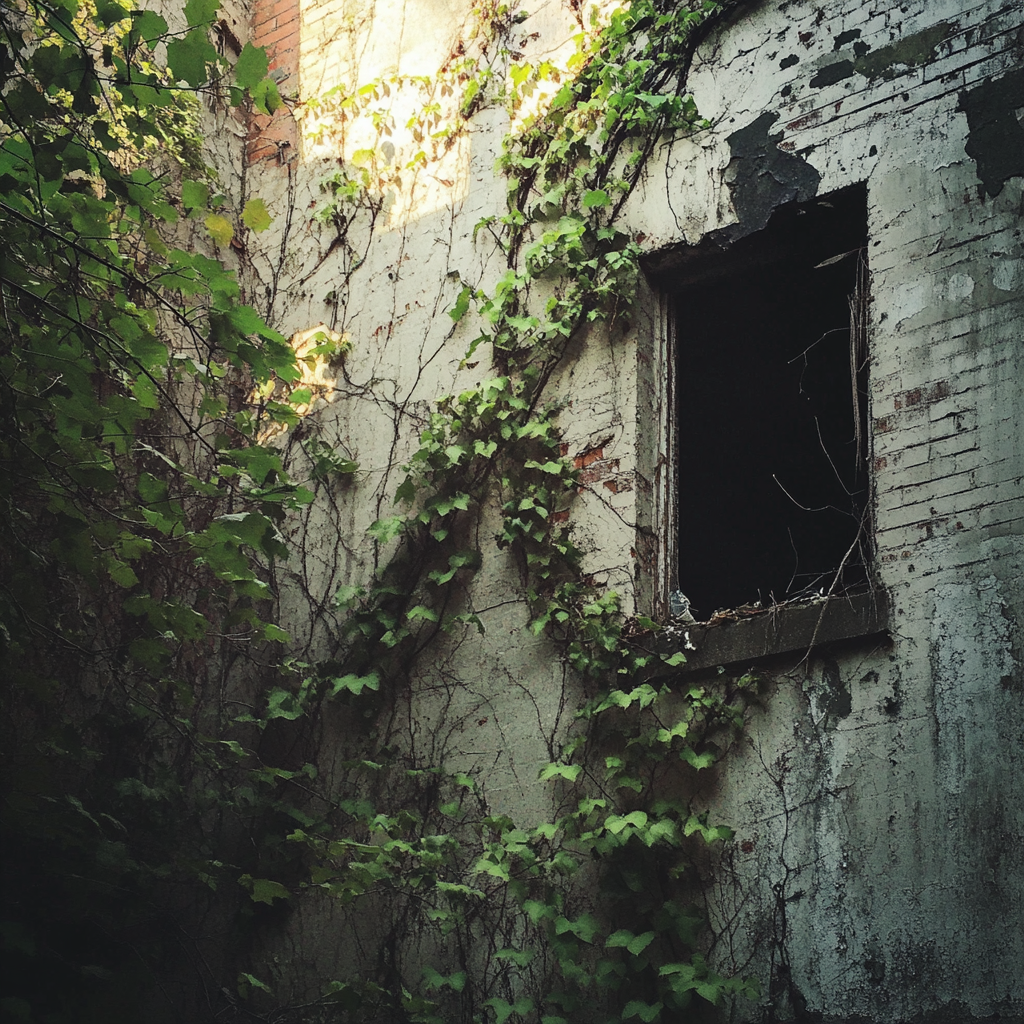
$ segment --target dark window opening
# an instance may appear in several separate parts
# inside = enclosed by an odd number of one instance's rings
[[[677,344],[678,584],[687,595],[698,619],[707,620],[716,611],[761,601],[762,606],[819,594],[858,592],[867,586],[869,492],[865,321],[866,289],[866,189],[857,187],[778,209],[764,229],[723,249],[700,246],[690,250],[667,288],[673,301]]]

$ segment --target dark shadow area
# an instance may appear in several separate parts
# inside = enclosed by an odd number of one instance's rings
[[[868,499],[867,450],[867,370],[863,350],[851,356],[851,295],[865,301],[866,190],[859,187],[778,209],[764,229],[723,249],[711,242],[678,254],[670,277],[661,280],[674,302],[678,366],[679,581],[700,619],[744,603],[781,601],[829,589],[836,572],[845,561],[839,592],[864,588],[867,530],[860,529]]]

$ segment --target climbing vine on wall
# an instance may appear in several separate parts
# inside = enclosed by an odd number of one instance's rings
[[[15,672],[6,694],[5,828],[30,897],[5,901],[1,938],[23,969],[3,1008],[22,1020],[144,1019],[153,988],[193,969],[198,983],[166,998],[201,1019],[243,1012],[261,1019],[484,1021],[669,1020],[692,1004],[754,989],[713,973],[699,953],[702,918],[692,907],[694,849],[730,835],[689,806],[687,778],[711,765],[741,724],[750,682],[673,691],[661,681],[681,656],[666,660],[649,649],[654,622],[623,623],[617,597],[590,584],[564,515],[578,487],[545,389],[574,341],[596,324],[614,334],[630,318],[641,250],[615,221],[658,140],[702,126],[685,81],[696,46],[727,4],[671,7],[638,0],[580,39],[569,69],[525,62],[501,45],[516,13],[498,7],[482,18],[485,60],[464,56],[417,86],[424,98],[416,126],[425,147],[445,148],[484,103],[505,103],[514,123],[501,157],[509,208],[477,225],[501,246],[507,269],[493,285],[461,283],[451,329],[480,324],[464,360],[490,359],[488,379],[436,403],[396,492],[398,512],[372,524],[381,566],[373,578],[334,595],[344,625],[331,651],[277,657],[272,645],[289,640],[270,615],[275,567],[287,557],[287,513],[342,487],[358,467],[349,455],[299,428],[313,395],[292,348],[254,312],[225,264],[180,242],[183,231],[224,252],[268,224],[259,198],[236,210],[200,157],[193,95],[272,110],[279,101],[262,52],[244,47],[232,71],[210,40],[215,4],[189,0],[178,32],[159,14],[65,0],[5,14],[2,174],[5,225],[3,390],[6,423],[3,645]],[[501,544],[521,560],[533,631],[553,638],[589,693],[569,742],[540,775],[556,789],[559,816],[529,829],[491,811],[477,780],[407,756],[376,729],[430,651],[482,625],[466,598],[481,557],[468,524],[497,499]],[[397,166],[386,150],[389,120],[375,105],[398,81],[323,100],[372,121],[374,141],[328,182],[322,220],[343,239],[355,218],[382,215],[381,192],[428,155],[423,147]],[[292,907],[330,905],[362,959],[328,974],[314,1002],[287,996],[289,966],[259,958],[260,937],[281,926]],[[277,426],[301,440],[312,489],[289,479]],[[303,358],[343,361],[345,337],[325,331]],[[436,102],[455,99],[459,119],[442,124]],[[543,85],[547,108],[527,115],[527,98]],[[224,942],[200,941],[209,920]]]
[[[546,387],[572,343],[595,324],[613,333],[629,321],[641,248],[614,224],[656,143],[705,126],[684,86],[694,51],[724,5],[674,8],[635,2],[591,37],[581,34],[571,70],[512,61],[500,75],[489,65],[483,87],[472,89],[472,103],[504,102],[514,121],[499,164],[507,183],[508,210],[476,224],[502,247],[508,270],[490,288],[464,283],[449,316],[457,326],[475,317],[481,328],[465,352],[464,365],[488,355],[495,375],[437,402],[395,495],[401,510],[376,521],[369,530],[386,557],[373,581],[337,593],[346,625],[336,656],[304,679],[302,692],[388,702],[411,683],[421,659],[445,637],[482,625],[466,599],[482,554],[467,542],[467,525],[497,496],[502,513],[498,544],[513,551],[524,566],[532,629],[560,641],[567,661],[595,694],[576,714],[582,728],[540,776],[562,789],[558,820],[525,830],[505,816],[490,815],[473,779],[415,766],[393,749],[351,765],[352,772],[390,773],[390,800],[423,771],[427,780],[398,816],[370,800],[342,832],[301,829],[291,835],[315,856],[321,887],[351,906],[386,885],[389,901],[404,908],[380,947],[393,979],[390,986],[352,974],[336,981],[329,997],[355,1017],[403,1013],[416,1020],[670,1020],[696,998],[714,1004],[730,993],[755,995],[752,983],[717,976],[698,953],[702,917],[691,908],[694,847],[728,839],[731,832],[689,807],[687,777],[712,765],[740,726],[753,681],[746,678],[728,688],[697,686],[678,692],[656,681],[683,657],[664,658],[650,651],[655,623],[642,619],[624,629],[617,596],[589,583],[564,515],[577,491],[578,474],[562,455],[557,408],[546,401]],[[396,165],[383,110],[374,115],[375,141],[329,181],[325,217],[344,231],[350,209],[415,165]],[[417,994],[398,948],[426,930],[434,953]],[[365,107],[386,97],[386,84],[375,81],[345,104]],[[544,112],[523,116],[526,96],[543,84],[550,96]],[[445,144],[461,130],[458,121],[445,127]],[[431,126],[437,111],[428,103],[422,123]]]

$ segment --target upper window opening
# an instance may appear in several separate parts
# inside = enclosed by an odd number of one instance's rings
[[[674,309],[677,361],[678,584],[687,595],[698,619],[707,620],[717,610],[761,602],[762,606],[821,593],[851,593],[867,584],[869,494],[867,412],[867,356],[864,330],[866,294],[866,189],[858,187],[778,209],[764,229],[722,250],[703,245],[690,250],[667,288]]]

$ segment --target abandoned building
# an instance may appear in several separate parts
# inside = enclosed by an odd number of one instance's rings
[[[545,392],[581,484],[567,517],[591,581],[620,595],[625,613],[668,622],[670,591],[686,593],[696,622],[657,642],[689,659],[658,678],[670,686],[754,671],[767,688],[727,757],[707,773],[702,800],[736,834],[707,871],[708,952],[717,971],[759,978],[762,1000],[736,1002],[735,1020],[1024,1021],[1024,125],[1024,16],[1017,0],[764,0],[734,5],[699,45],[687,84],[708,126],[658,144],[618,220],[643,251],[634,314],[627,328],[594,325],[552,375]],[[241,271],[253,302],[287,335],[322,329],[349,346],[342,369],[319,379],[309,423],[361,466],[341,498],[299,524],[302,555],[285,622],[294,635],[330,629],[321,607],[340,585],[360,585],[381,553],[367,529],[387,514],[436,400],[496,374],[483,347],[471,357],[476,310],[457,321],[448,315],[464,286],[490,293],[507,268],[502,250],[480,221],[505,213],[505,182],[493,167],[514,114],[502,102],[477,107],[458,136],[432,144],[407,137],[423,83],[484,40],[469,0],[262,0],[234,16],[234,34],[268,46],[286,107],[221,143],[248,194],[263,196],[274,219]],[[549,813],[550,789],[536,778],[570,734],[581,687],[552,642],[530,630],[519,567],[493,540],[499,513],[484,507],[475,528],[482,559],[471,590],[480,626],[421,666],[390,725],[395,744],[475,778],[492,812],[536,822]],[[507,48],[520,61],[567,60],[581,5],[526,5],[512,20]],[[332,918],[296,910],[280,941],[315,965],[333,958]],[[373,102],[392,111],[395,130],[381,141],[343,98],[369,82],[393,84]],[[365,204],[330,210],[330,176],[351,163],[371,169]],[[399,164],[418,149],[424,155],[398,176],[372,162],[375,145]]]

